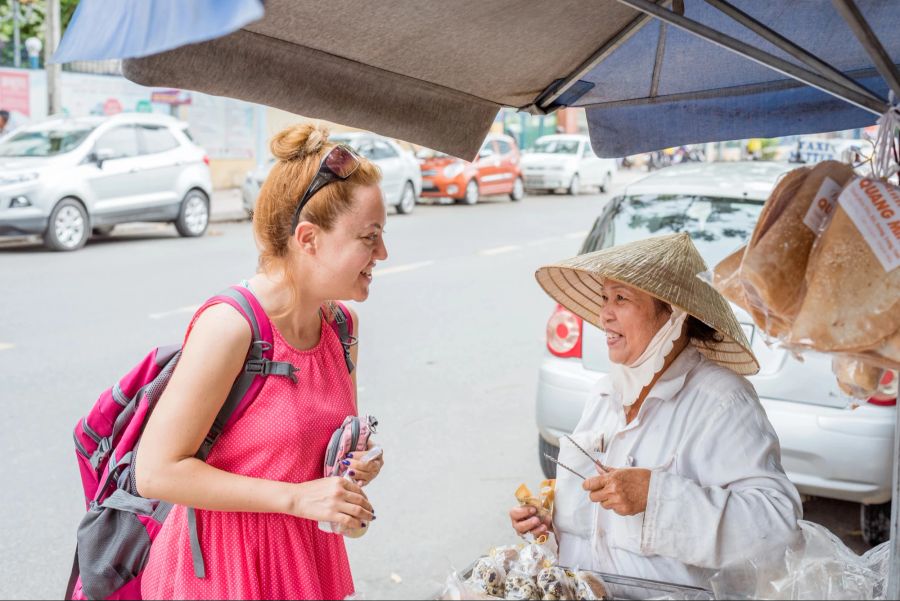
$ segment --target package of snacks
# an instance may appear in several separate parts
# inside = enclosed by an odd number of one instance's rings
[[[549,540],[547,536],[542,536],[533,542],[527,544],[520,550],[518,559],[512,569],[522,572],[532,578],[536,579],[545,565],[553,565],[557,563],[558,559],[553,542]]]
[[[490,552],[490,555],[494,560],[498,564],[503,568],[504,572],[508,574],[518,560],[519,556],[519,552],[523,545],[513,546],[509,546],[494,547]]]
[[[534,578],[525,573],[515,568],[508,573],[505,584],[505,598],[510,600],[519,601],[538,599],[541,597],[541,592]]]
[[[600,601],[612,598],[608,591],[606,584],[600,576],[594,573],[583,571],[577,571],[574,576],[575,586],[575,598],[579,601]]]
[[[548,562],[540,572],[537,577],[537,584],[541,592],[541,598],[545,601],[558,601],[575,599],[574,580],[567,571],[560,567],[552,565]]]
[[[475,564],[471,575],[467,581],[467,585],[474,590],[495,597],[501,597],[504,595],[506,574],[502,566],[493,557],[488,556],[480,558]]]

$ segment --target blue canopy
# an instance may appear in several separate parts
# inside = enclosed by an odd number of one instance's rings
[[[262,17],[259,0],[136,0],[113,2],[84,0],[60,50],[59,60],[129,57],[123,69],[128,78],[146,85],[184,88],[248,100],[393,136],[467,158],[474,156],[500,107],[509,106],[539,114],[564,106],[585,107],[595,151],[602,156],[620,156],[688,143],[830,131],[873,125],[886,106],[889,88],[836,5],[848,0],[731,0],[735,7],[836,68],[830,76],[763,38],[713,6],[715,0],[659,0],[665,14],[685,17],[823,80],[868,100],[868,109],[847,102],[634,9],[641,0],[559,0],[552,5],[506,0],[454,0],[424,3],[413,0],[357,1],[267,0]],[[900,62],[900,2],[893,0],[858,0],[857,5],[894,64]]]

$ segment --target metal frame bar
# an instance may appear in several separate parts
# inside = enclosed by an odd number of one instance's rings
[[[649,93],[650,98],[658,96],[659,84],[661,76],[667,36],[668,24],[661,23],[657,44],[657,48]]]
[[[549,107],[585,75],[619,48],[647,24],[652,21],[652,15],[642,14],[630,22],[611,39],[593,54],[562,81],[551,94],[539,99],[535,105],[539,112],[546,114]],[[669,0],[662,3],[667,4]]]
[[[767,67],[854,105],[880,117],[889,108],[887,103],[876,101],[858,92],[821,75],[735,39],[707,26],[669,11],[648,0],[616,0],[621,3],[648,14],[699,37],[718,45]]]
[[[876,101],[886,103],[887,101],[828,63],[794,43],[725,0],[704,0],[710,5],[744,26],[801,62],[821,75],[837,83],[867,96]]]
[[[834,6],[844,19],[859,41],[869,54],[874,64],[893,92],[900,101],[900,72],[884,48],[853,0],[832,0]]]

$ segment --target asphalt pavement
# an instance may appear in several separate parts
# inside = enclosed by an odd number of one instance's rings
[[[494,546],[515,541],[506,514],[520,482],[535,487],[540,481],[534,410],[537,369],[544,351],[544,328],[554,306],[532,277],[539,265],[572,256],[611,195],[579,195],[529,196],[517,204],[498,197],[473,206],[421,205],[410,216],[389,215],[385,236],[391,258],[376,270],[370,300],[357,306],[361,321],[359,373],[360,411],[377,415],[381,424],[377,440],[385,449],[386,470],[368,491],[379,517],[366,537],[347,542],[358,591],[367,598],[422,598],[436,592],[450,571],[461,568]],[[33,242],[4,243],[0,249],[3,298],[0,314],[0,402],[5,418],[0,425],[3,486],[0,490],[0,598],[60,598],[68,575],[77,526],[84,509],[71,429],[98,396],[154,346],[179,340],[194,309],[207,297],[256,271],[256,253],[249,222],[243,220],[239,197],[234,193],[213,199],[214,222],[205,238],[183,239],[168,225],[131,225],[74,253],[49,253]],[[855,506],[836,504],[826,514],[852,543],[856,521]],[[623,172],[612,192],[642,174]]]

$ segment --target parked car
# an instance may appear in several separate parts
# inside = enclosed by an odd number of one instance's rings
[[[512,201],[520,201],[524,196],[525,192],[520,165],[520,154],[514,139],[509,136],[492,134],[487,137],[474,162],[469,162],[441,153],[428,153],[422,157],[423,197],[430,198],[448,198],[470,205],[476,204],[480,197],[492,195],[508,195]]]
[[[405,149],[393,140],[374,134],[365,132],[333,133],[329,139],[334,142],[346,144],[376,164],[382,172],[381,188],[387,205],[394,207],[399,214],[406,214],[412,212],[422,191],[422,180],[418,162],[413,153]],[[260,188],[276,162],[271,160],[264,165],[247,173],[242,189],[243,205],[249,214],[254,210]]]
[[[733,307],[762,366],[759,374],[750,378],[780,439],[784,469],[803,494],[861,503],[862,532],[867,541],[874,544],[887,539],[890,520],[893,445],[897,388],[897,372],[888,372],[876,397],[858,404],[842,394],[832,373],[830,356],[808,352],[801,361],[783,349],[769,345],[746,311]],[[792,167],[785,163],[748,162],[689,164],[668,167],[629,186],[603,210],[583,244],[582,254],[656,235],[687,231],[710,267],[747,242],[764,204],[778,177]],[[538,372],[537,419],[541,464],[548,479],[555,474],[555,466],[544,458],[543,453],[558,454],[559,438],[573,430],[579,420],[589,389],[610,366],[603,332],[558,306],[547,324],[547,354]]]
[[[533,148],[526,152],[522,160],[522,171],[524,175],[526,191],[565,189],[571,195],[575,195],[586,189],[597,188],[602,192],[608,191],[617,168],[616,159],[601,159],[595,155],[587,135],[558,134],[539,137]]]
[[[204,235],[209,221],[209,204],[212,188],[208,159],[203,150],[191,141],[186,124],[168,116],[132,113],[106,117],[53,119],[21,128],[0,142],[0,235],[42,235],[46,246],[52,250],[67,251],[81,249],[91,234],[107,235],[116,224],[135,221],[173,222],[181,236],[193,237]]]

